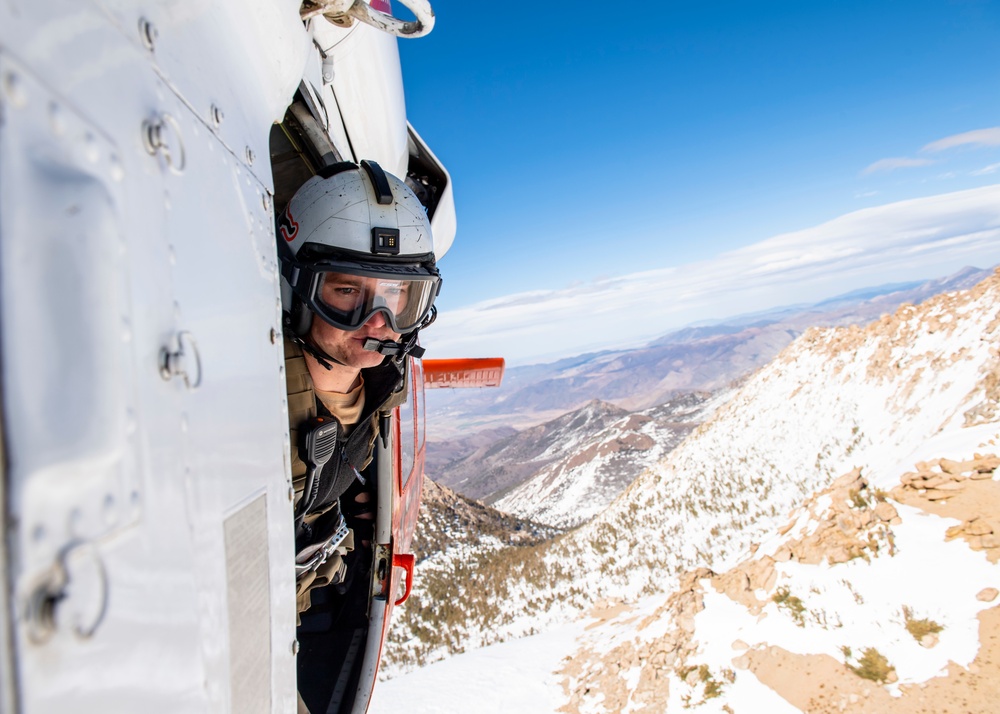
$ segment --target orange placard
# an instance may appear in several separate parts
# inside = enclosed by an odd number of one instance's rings
[[[423,359],[425,388],[433,388],[497,387],[501,383],[505,367],[504,358],[468,358],[464,359]]]

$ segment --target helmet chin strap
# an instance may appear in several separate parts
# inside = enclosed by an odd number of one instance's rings
[[[283,316],[283,323],[285,328],[285,332],[289,340],[303,351],[311,356],[323,367],[328,371],[333,369],[333,362],[342,366],[348,366],[339,360],[329,355],[310,341],[308,341],[296,333],[292,326],[292,319],[290,314],[286,311]]]
[[[303,351],[311,356],[323,367],[327,370],[332,370],[333,366],[332,362],[346,367],[347,365],[333,357],[329,355],[324,351],[296,335],[292,334],[288,338]]]

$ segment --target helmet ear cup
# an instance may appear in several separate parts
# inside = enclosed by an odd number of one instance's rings
[[[289,327],[294,335],[299,337],[303,337],[309,332],[312,322],[313,314],[298,297],[293,297],[292,303],[292,307],[289,313]]]

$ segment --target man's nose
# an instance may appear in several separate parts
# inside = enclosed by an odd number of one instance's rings
[[[385,316],[382,311],[376,311],[371,317],[368,321],[368,324],[373,327],[379,328],[380,327],[385,327],[387,324]]]

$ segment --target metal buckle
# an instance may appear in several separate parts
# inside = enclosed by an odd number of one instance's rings
[[[318,570],[334,553],[347,537],[350,531],[342,515],[340,515],[336,530],[331,537],[322,542],[308,546],[297,554],[295,566],[297,581],[308,573]]]

